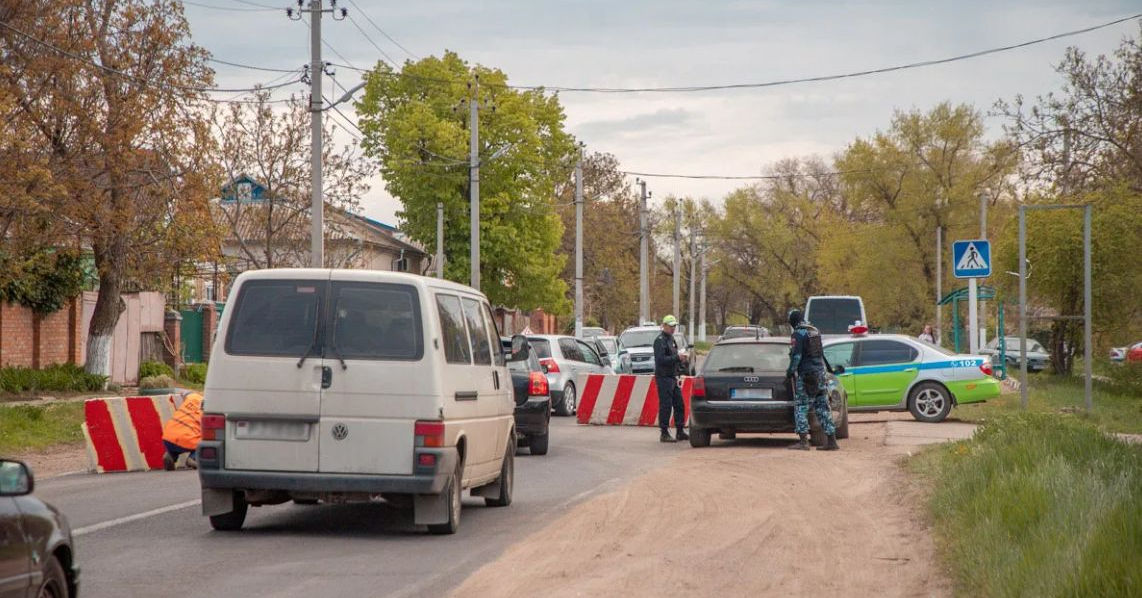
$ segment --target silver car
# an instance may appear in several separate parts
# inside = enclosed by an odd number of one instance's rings
[[[1044,347],[1035,339],[1027,338],[1027,350],[1028,372],[1037,372],[1046,369],[1050,361],[1050,355]],[[1021,346],[1019,336],[1007,336],[1005,340],[1005,348],[1007,367],[1011,370],[1020,368],[1020,362]],[[990,355],[993,364],[998,364],[1000,359],[998,349],[999,337],[992,339],[985,347],[980,349],[980,354]]]
[[[577,376],[582,373],[605,374],[613,373],[608,363],[602,359],[592,343],[571,336],[551,335],[534,335],[528,337],[531,344],[546,372],[555,413],[562,416],[571,415],[576,412],[578,391],[576,387]]]
[[[633,374],[654,374],[654,351],[653,346],[655,339],[663,332],[660,326],[639,326],[626,329],[618,338],[619,350],[618,356],[620,373]],[[683,327],[679,326],[673,336],[680,352],[689,354],[689,349]],[[688,374],[693,375],[694,366],[692,362]]]

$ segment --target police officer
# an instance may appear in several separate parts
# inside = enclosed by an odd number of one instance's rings
[[[802,450],[809,450],[809,433],[808,412],[811,405],[819,422],[827,436],[826,444],[818,450],[838,450],[835,434],[835,428],[832,421],[827,396],[826,365],[819,331],[803,319],[802,311],[793,308],[788,315],[788,321],[793,330],[791,340],[790,361],[786,374],[787,379],[793,379],[795,390],[795,430],[799,437],[799,442],[788,448]]]
[[[688,362],[687,356],[680,354],[673,336],[678,323],[677,319],[672,315],[666,315],[662,322],[662,332],[654,341],[655,376],[659,402],[659,413],[660,441],[668,443],[690,439],[684,430],[685,420],[684,404],[678,378],[679,374],[686,369]],[[669,427],[672,407],[677,431],[676,439],[669,434]]]

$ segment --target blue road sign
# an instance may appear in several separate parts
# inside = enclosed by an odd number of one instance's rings
[[[955,278],[984,278],[990,276],[991,270],[990,244],[988,240],[965,240],[953,242],[953,273]]]

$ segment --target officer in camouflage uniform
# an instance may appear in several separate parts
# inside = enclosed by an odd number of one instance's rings
[[[789,312],[788,320],[793,330],[791,338],[790,361],[786,374],[787,379],[793,378],[795,390],[795,430],[799,437],[799,442],[788,448],[800,450],[809,450],[809,430],[808,413],[811,404],[827,437],[826,443],[818,450],[838,450],[834,425],[832,421],[829,407],[826,374],[826,365],[819,331],[804,320],[802,312],[796,308]]]

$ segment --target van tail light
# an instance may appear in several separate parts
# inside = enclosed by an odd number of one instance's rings
[[[529,376],[529,396],[545,396],[549,394],[549,386],[548,381],[545,375],[539,372],[531,372]]]
[[[992,366],[989,361],[985,359],[979,366],[980,371],[987,376],[993,376],[993,370]]]
[[[211,441],[224,440],[225,416],[220,414],[203,414],[201,424],[202,440],[209,440]]]
[[[692,397],[704,398],[706,395],[706,390],[704,377],[694,377],[692,385]]]
[[[415,447],[440,448],[444,446],[444,440],[445,430],[444,423],[439,421],[417,421],[414,426],[415,442]]]
[[[541,364],[546,367],[547,372],[550,373],[556,374],[560,373],[560,369],[556,362],[553,358],[545,358],[540,360]]]

